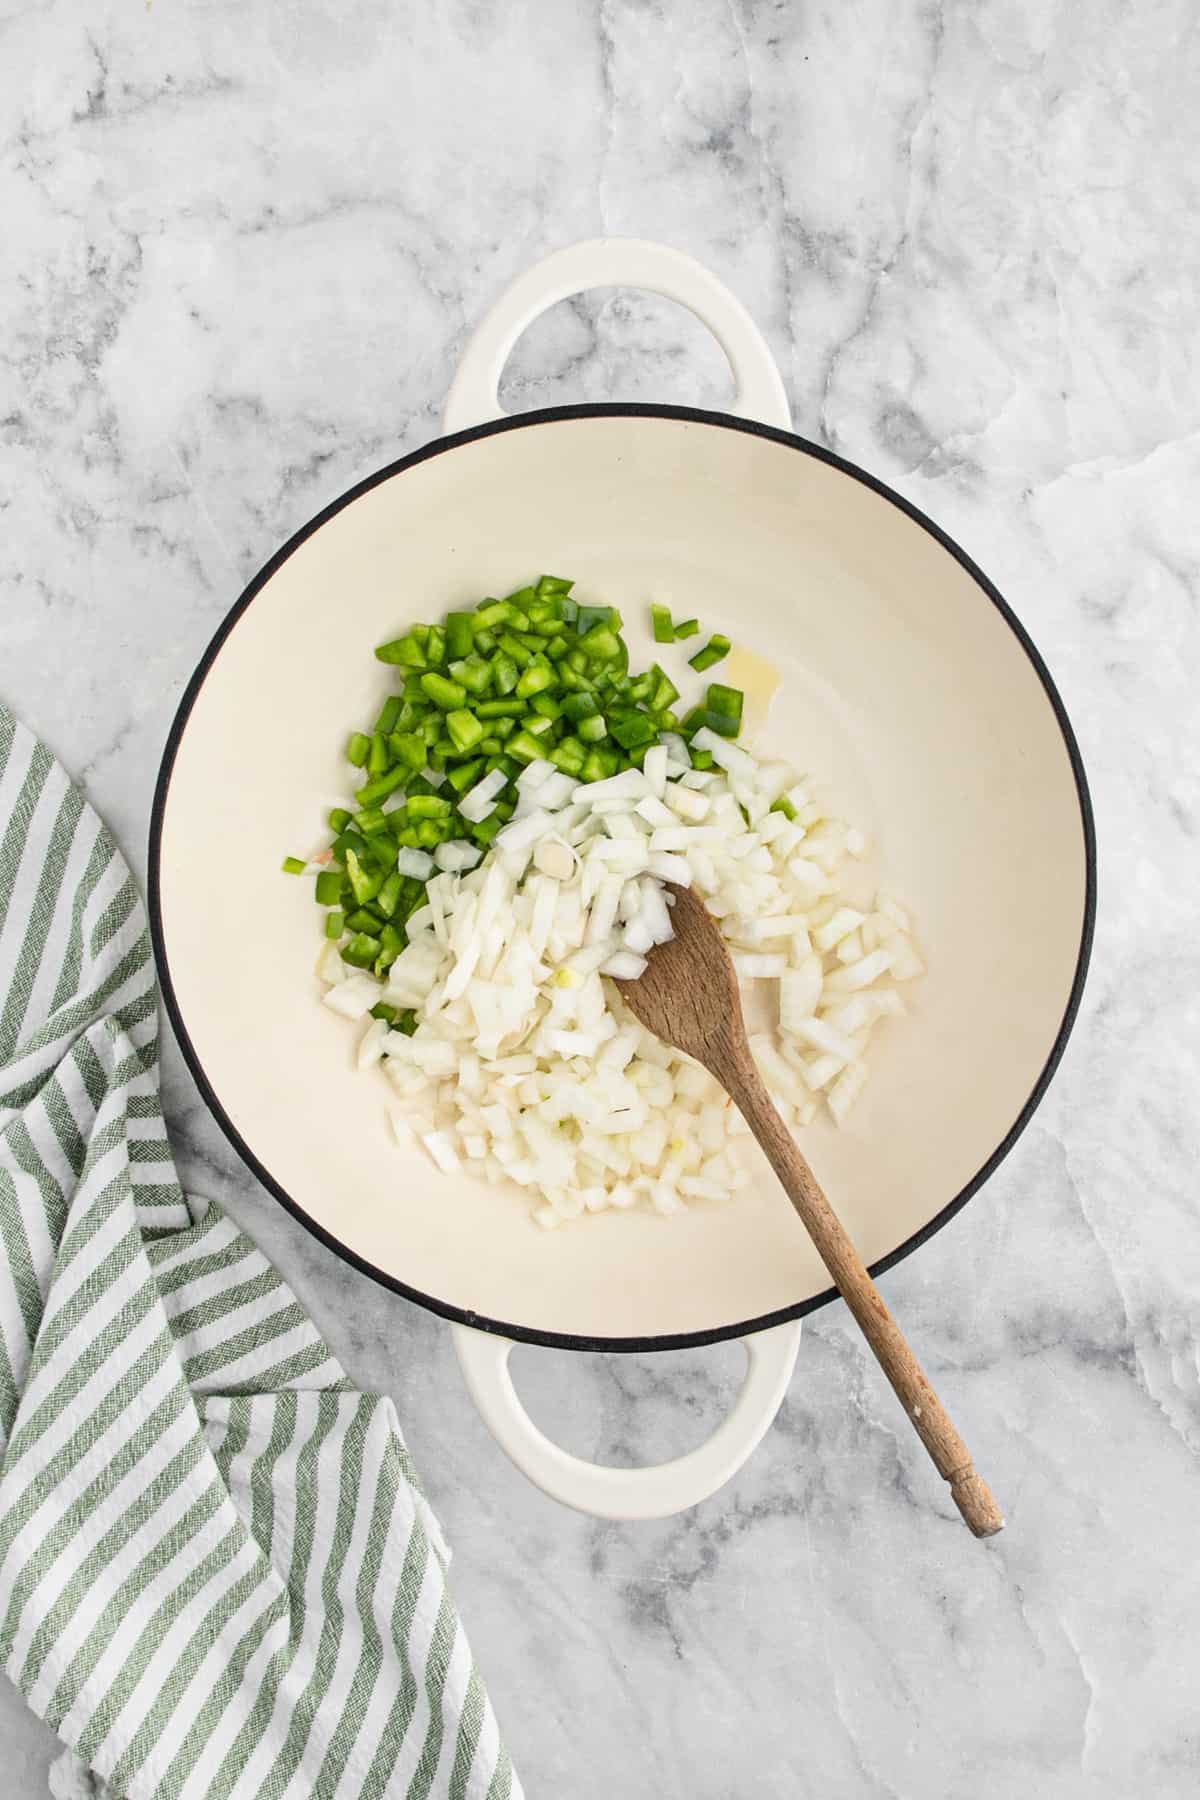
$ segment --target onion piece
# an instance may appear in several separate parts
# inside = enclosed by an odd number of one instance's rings
[[[328,990],[323,997],[325,1006],[349,1019],[356,1020],[365,1016],[380,999],[381,991],[379,983],[370,976],[360,974],[351,976]]]
[[[417,848],[404,846],[397,852],[396,867],[400,874],[423,882],[427,880],[434,868],[434,858],[427,852]]]
[[[853,908],[843,907],[836,910],[830,920],[812,934],[812,940],[817,949],[824,951],[832,950],[845,938],[854,932],[864,923],[865,915]]]
[[[437,1131],[423,1135],[422,1142],[441,1173],[448,1174],[457,1172],[461,1166],[459,1157],[455,1149],[451,1135],[448,1131]]]
[[[601,967],[600,973],[617,979],[630,981],[638,979],[648,965],[645,955],[636,954],[630,947],[614,952]]]
[[[771,954],[735,952],[731,958],[736,972],[745,979],[778,979],[785,974],[787,967],[787,958],[782,954]]]
[[[441,871],[461,873],[468,871],[478,864],[482,856],[481,850],[475,845],[464,839],[444,841],[433,850],[433,858],[436,865]]]
[[[643,761],[643,773],[653,796],[661,800],[666,786],[669,754],[667,747],[661,744],[655,744],[647,749]]]
[[[472,823],[481,823],[494,809],[494,800],[506,785],[507,777],[503,769],[494,769],[487,774],[458,801],[458,810],[461,816]]]

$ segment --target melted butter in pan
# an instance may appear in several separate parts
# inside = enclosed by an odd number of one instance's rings
[[[748,737],[759,732],[766,725],[771,704],[782,682],[781,672],[773,663],[751,651],[736,645],[723,662],[707,672],[705,678],[741,689],[744,696],[743,726],[742,735]]]

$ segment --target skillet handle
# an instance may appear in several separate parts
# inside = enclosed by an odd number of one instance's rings
[[[765,1435],[787,1391],[802,1334],[798,1320],[741,1339],[747,1358],[747,1376],[729,1415],[702,1446],[673,1461],[637,1469],[601,1466],[573,1456],[549,1440],[530,1419],[513,1386],[508,1364],[514,1344],[508,1339],[455,1324],[451,1329],[468,1389],[492,1435],[518,1468],[550,1497],[591,1516],[620,1520],[646,1520],[674,1515],[706,1499],[738,1471]]]
[[[604,238],[581,242],[555,252],[517,278],[485,316],[468,345],[448,393],[443,416],[443,431],[448,434],[503,416],[497,391],[506,361],[521,334],[547,308],[578,293],[597,287],[622,286],[650,291],[684,305],[706,324],[726,353],[736,384],[736,397],[730,409],[736,415],[790,430],[791,417],[783,381],[765,340],[742,302],[700,263],[677,249],[634,238]]]

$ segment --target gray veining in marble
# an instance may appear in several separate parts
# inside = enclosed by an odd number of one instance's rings
[[[779,1424],[739,1479],[696,1512],[659,1526],[601,1526],[555,1508],[509,1467],[472,1413],[440,1323],[353,1275],[287,1219],[241,1170],[170,1052],[166,1095],[185,1178],[229,1207],[295,1282],[359,1380],[391,1389],[456,1553],[456,1590],[530,1796],[541,1800],[1018,1800],[1174,1800],[1200,1792],[1200,1473],[1200,1032],[1198,1028],[1200,427],[1200,19],[1188,0],[802,0],[566,0],[541,6],[510,0],[124,0],[0,3],[0,692],[80,777],[141,871],[156,760],[182,683],[241,584],[287,535],[356,478],[434,435],[445,387],[474,320],[507,280],[550,247],[605,231],[660,237],[702,257],[744,297],[779,356],[799,429],[864,464],[928,511],[975,554],[1031,627],[1072,710],[1092,778],[1101,844],[1102,901],[1091,988],[1064,1069],[1021,1147],[962,1217],[883,1283],[1008,1507],[1009,1531],[983,1548],[964,1534],[838,1309],[814,1320]],[[620,396],[721,403],[728,375],[699,325],[665,302],[611,294],[556,309],[525,337],[506,378],[510,405]],[[620,1361],[523,1350],[517,1376],[535,1414],[575,1448],[617,1460],[658,1458],[699,1439],[728,1403],[740,1357],[730,1349]],[[6,1686],[0,1698],[6,1794],[42,1795],[52,1742]]]

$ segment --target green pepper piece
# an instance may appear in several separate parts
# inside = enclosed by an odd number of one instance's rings
[[[405,772],[409,774],[424,768],[426,759],[426,744],[424,736],[421,732],[392,733],[389,739],[389,750],[404,766]]]
[[[446,719],[446,727],[454,749],[461,754],[469,751],[484,736],[485,728],[470,710],[460,709],[448,713]]]
[[[720,684],[709,684],[707,690],[705,704],[707,710],[734,721],[736,726],[740,727],[743,714],[744,696],[741,690]]]
[[[520,730],[507,741],[506,749],[509,756],[523,763],[528,763],[543,757],[543,746],[538,742],[538,738],[527,730]]]
[[[409,775],[410,769],[404,766],[395,766],[385,773],[367,783],[356,791],[355,797],[360,807],[370,808],[403,786]]]
[[[483,767],[483,757],[479,756],[469,761],[457,765],[447,772],[447,781],[457,794],[464,794],[482,773]],[[482,743],[487,740],[482,740],[476,748],[482,748]]]
[[[515,694],[518,699],[527,699],[556,685],[557,680],[553,666],[544,658],[540,656],[534,658],[521,674],[516,685]]]
[[[346,871],[356,903],[360,906],[368,904],[375,898],[383,884],[383,875],[368,872],[363,866],[359,855],[349,849],[346,853]]]
[[[374,653],[376,658],[382,662],[421,671],[429,666],[424,647],[418,639],[415,630],[397,639],[377,646]]]
[[[467,696],[467,690],[463,685],[435,672],[430,672],[421,677],[421,686],[426,695],[444,711],[463,706]]]
[[[718,735],[728,738],[736,737],[740,728],[740,722],[723,714],[704,708],[701,715],[701,724]]]
[[[405,879],[398,871],[393,870],[381,887],[375,903],[378,910],[385,919],[390,919],[394,914],[400,901]]]
[[[478,704],[475,710],[479,718],[489,719],[512,718],[523,716],[526,709],[523,701],[514,698],[483,701]]]
[[[650,670],[652,681],[652,691],[649,703],[653,710],[659,711],[669,707],[679,698],[679,689],[656,662]]]
[[[498,648],[521,669],[528,665],[532,658],[532,654],[526,647],[513,633],[506,631],[498,638]]]
[[[447,653],[452,658],[467,658],[473,650],[477,615],[471,612],[459,611],[451,611],[446,615],[445,629]]]
[[[381,950],[380,940],[370,934],[358,933],[341,950],[342,959],[350,966],[363,969],[371,967]]]
[[[491,664],[493,678],[497,693],[501,695],[511,694],[516,687],[520,672],[517,662],[502,650],[497,650]]]
[[[477,696],[485,694],[492,684],[493,675],[491,666],[481,658],[473,656],[452,662],[449,666],[449,675],[467,690],[469,694]]]
[[[586,657],[593,662],[609,662],[620,658],[622,647],[620,641],[612,629],[605,625],[596,625],[581,639],[581,647]]]
[[[581,778],[585,783],[608,778],[618,772],[621,759],[617,753],[596,745],[588,751],[583,768]]]
[[[376,907],[361,907],[349,914],[346,921],[347,929],[353,932],[364,932],[371,935],[376,935],[382,930],[383,920]]]
[[[550,750],[549,759],[558,769],[572,776],[580,775],[586,759],[586,753],[583,743],[577,738],[568,736]]]
[[[643,747],[654,741],[656,734],[653,723],[643,713],[627,713],[611,720],[609,727],[610,736],[627,751]]]
[[[713,634],[708,643],[689,660],[690,666],[698,672],[703,672],[728,655],[731,647],[730,640],[721,634]]]

